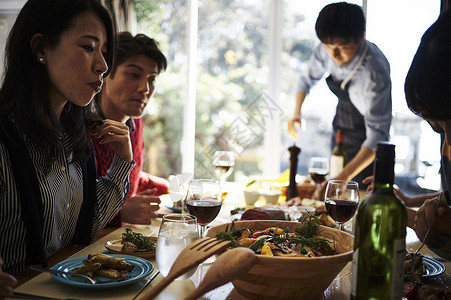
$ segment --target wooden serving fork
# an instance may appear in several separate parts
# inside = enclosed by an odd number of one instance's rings
[[[143,295],[142,299],[153,299],[176,278],[185,273],[211,256],[223,250],[230,245],[231,241],[218,240],[215,238],[205,237],[195,241],[184,249],[182,251],[177,258],[171,268],[168,275],[165,277],[154,287],[150,291]]]
[[[251,249],[244,247],[238,247],[227,251],[219,256],[212,264],[207,272],[205,277],[196,290],[195,290],[183,300],[193,300],[197,299],[209,291],[223,285],[236,278],[240,274],[246,273],[253,267],[257,260],[257,256]]]

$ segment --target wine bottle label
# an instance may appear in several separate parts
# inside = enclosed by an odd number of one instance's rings
[[[405,239],[394,239],[394,245],[392,278],[392,284],[391,291],[392,299],[401,299],[403,296],[404,269],[405,259],[406,261]]]
[[[334,178],[335,177],[343,170],[344,162],[344,157],[342,156],[337,156],[333,155],[331,156],[330,165],[330,178]]]

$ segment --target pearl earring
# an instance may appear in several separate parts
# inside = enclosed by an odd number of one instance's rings
[[[39,57],[39,59],[38,59],[40,63],[44,63],[44,58],[43,57]]]

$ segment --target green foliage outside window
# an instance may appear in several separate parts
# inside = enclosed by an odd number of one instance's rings
[[[268,71],[268,37],[269,1],[206,0],[199,1],[198,44],[195,163],[195,177],[213,178],[215,174],[211,164],[214,150],[231,150],[236,152],[236,170],[240,170],[246,175],[261,173],[261,150],[264,133],[264,129],[249,131],[246,140],[251,142],[240,148],[234,147],[230,135],[224,134],[233,129],[239,117],[250,117],[245,113],[261,96],[267,85]],[[156,39],[168,60],[169,67],[157,80],[157,91],[153,98],[154,108],[144,116],[145,127],[146,158],[144,162],[144,170],[163,177],[181,172],[180,142],[182,137],[183,113],[183,103],[186,98],[188,13],[185,0],[160,0],[158,1],[135,1],[138,31]],[[290,54],[285,54],[285,59],[296,58],[298,62],[305,61],[310,56],[313,42],[308,40],[283,45]],[[289,22],[302,22],[302,16],[297,16]]]

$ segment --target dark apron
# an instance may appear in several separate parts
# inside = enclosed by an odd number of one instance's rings
[[[331,144],[332,150],[336,145],[336,134],[338,129],[341,129],[344,134],[344,140],[343,145],[347,153],[347,160],[345,164],[354,158],[360,149],[362,144],[366,138],[365,122],[364,118],[350,100],[347,85],[343,91],[340,86],[342,82],[336,82],[329,76],[325,79],[329,88],[338,98],[338,102],[335,116],[333,122],[333,133]],[[373,174],[373,163],[372,163],[356,176],[352,179],[358,182],[361,190],[366,189],[367,185],[362,184],[363,179]]]

